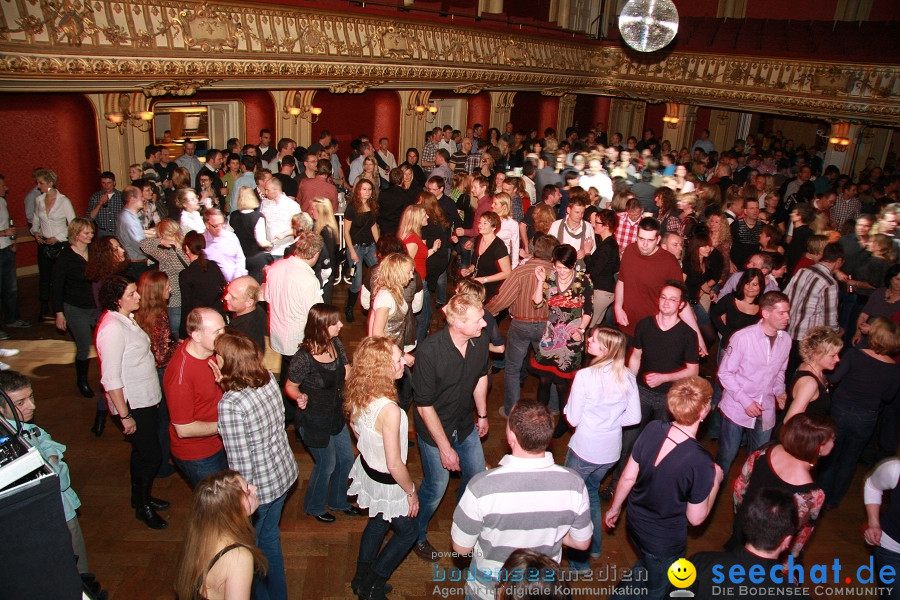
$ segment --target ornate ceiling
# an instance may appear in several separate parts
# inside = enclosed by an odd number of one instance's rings
[[[386,17],[273,7],[254,3],[210,5],[184,1],[153,2],[0,0],[0,86],[7,91],[114,91],[144,90],[147,95],[170,93],[189,95],[196,89],[327,89],[334,93],[359,93],[374,87],[397,89],[449,89],[469,93],[491,90],[534,90],[550,95],[578,93],[628,97],[654,102],[670,101],[716,107],[900,126],[900,67],[857,63],[828,63],[749,56],[674,52],[642,55],[588,41],[571,41],[478,29],[472,26],[390,20]]]

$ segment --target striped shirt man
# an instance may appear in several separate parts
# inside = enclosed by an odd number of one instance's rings
[[[809,329],[816,326],[828,326],[837,331],[838,327],[838,284],[828,263],[821,262],[799,270],[790,281],[785,291],[790,300],[791,310],[791,318],[787,330],[793,340],[800,340]]]
[[[455,546],[474,549],[465,591],[469,597],[481,600],[493,600],[495,585],[503,564],[512,552],[520,548],[528,548],[544,554],[559,562],[562,552],[563,539],[568,535],[575,541],[591,540],[593,531],[588,496],[583,480],[571,470],[555,464],[551,453],[547,451],[541,459],[506,455],[498,467],[472,477],[454,512],[451,536]]]

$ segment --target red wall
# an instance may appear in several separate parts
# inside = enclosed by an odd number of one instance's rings
[[[574,119],[577,124],[580,131],[587,131],[599,122],[603,123],[605,132],[608,125],[608,119],[611,102],[611,98],[603,96],[585,95],[578,95],[574,112]],[[558,132],[560,137],[564,136],[564,131]]]
[[[51,168],[58,176],[58,189],[70,199],[77,214],[83,216],[90,195],[99,188],[99,146],[96,115],[90,102],[81,94],[11,94],[3,94],[0,104],[0,169],[9,187],[7,198],[10,213],[18,227],[26,226],[23,198],[34,185],[31,173],[35,167]],[[36,265],[36,246],[26,242],[20,246],[17,256],[17,267]]]
[[[482,92],[470,97],[468,102],[467,121],[467,127],[471,127],[478,122],[484,126],[485,134],[490,126],[491,116],[491,105],[490,94],[487,92]]]
[[[705,129],[709,129],[711,117],[711,109],[709,108],[700,107],[697,111],[697,116],[694,133],[693,137],[688,140],[688,144],[689,150],[694,141],[700,137],[700,132]],[[680,150],[680,148],[678,149],[673,148],[673,150]]]
[[[634,135],[642,140],[643,130],[650,128],[655,132],[657,139],[663,139],[665,132],[665,125],[663,118],[666,112],[666,104],[648,104],[646,107],[644,123],[640,133]]]
[[[690,16],[701,17],[705,16],[716,17],[719,0],[673,0],[680,16]],[[764,1],[762,0],[753,0],[756,1]]]
[[[315,104],[324,109],[318,122],[313,126],[313,138],[318,140],[318,133],[323,129],[328,129],[340,143],[339,152],[343,165],[351,150],[350,142],[362,134],[367,134],[375,144],[381,136],[390,139],[390,149],[401,163],[405,157],[399,154],[407,149],[398,150],[400,102],[398,94],[390,90],[370,90],[362,94],[333,94],[323,90],[315,95]]]
[[[559,97],[544,96],[537,92],[518,92],[515,96],[513,101],[514,105],[511,111],[510,119],[517,130],[529,130],[536,127],[541,138],[546,127],[556,128],[559,108]]]

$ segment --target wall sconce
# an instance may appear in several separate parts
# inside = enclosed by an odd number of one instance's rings
[[[126,130],[126,126],[129,125],[142,132],[149,132],[150,128],[150,122],[155,117],[152,111],[147,111],[131,112],[131,102],[129,94],[120,94],[118,110],[105,113],[105,118],[110,122],[106,127],[110,129],[118,129],[120,135],[124,135]]]
[[[677,124],[679,123],[680,119],[678,115],[679,108],[677,103],[666,103],[666,113],[663,120],[667,127],[672,128],[677,128]]]
[[[416,116],[420,119],[424,119],[428,123],[433,123],[436,117],[436,113],[438,112],[438,107],[432,104],[427,105],[429,106],[421,105],[415,105],[415,112]]]
[[[294,107],[289,108],[288,112],[294,119],[295,124],[299,118],[309,120],[311,124],[317,123],[321,114],[322,114],[323,110],[322,108],[309,105],[305,105],[301,107],[292,106]]]
[[[831,133],[828,142],[833,145],[833,149],[840,152],[845,152],[851,141],[847,136],[848,136],[850,124],[846,122],[832,124]]]

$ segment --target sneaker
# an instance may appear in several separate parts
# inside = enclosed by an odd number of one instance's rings
[[[420,559],[431,562],[438,562],[438,551],[426,540],[416,543],[413,547],[413,551]]]
[[[28,322],[21,319],[18,319],[14,321],[6,324],[7,327],[16,328],[27,328],[31,327],[31,323]]]
[[[0,371],[10,370],[11,366],[5,363],[1,362],[0,363]]]
[[[20,353],[20,349],[0,349],[0,358],[14,356]]]
[[[4,331],[0,330],[0,340],[6,340],[10,338],[9,334]]]

